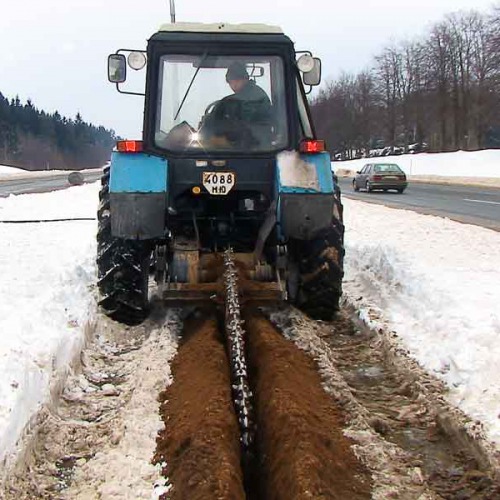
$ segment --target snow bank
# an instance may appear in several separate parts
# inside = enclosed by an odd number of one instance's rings
[[[500,298],[500,233],[435,217],[344,199],[346,232],[346,261],[345,292],[349,301],[362,309],[361,315],[368,319],[367,310],[375,310],[388,328],[395,331],[416,359],[426,368],[445,381],[450,388],[449,399],[474,419],[482,420],[490,439],[500,445],[500,423],[498,403],[500,399]]]
[[[0,166],[0,175],[4,176],[8,176],[13,175],[24,173],[27,172],[24,170],[19,168],[1,165]]]
[[[389,162],[398,164],[408,176],[428,176],[461,177],[500,178],[500,149],[471,152],[460,151],[449,153],[430,153],[410,154],[394,156],[367,158],[340,162],[332,162],[333,170],[339,171],[339,175],[350,175],[359,170],[367,163],[385,163]]]
[[[15,446],[32,416],[49,397],[50,384],[54,376],[66,371],[70,362],[83,346],[85,330],[92,321],[96,308],[91,286],[95,281],[94,265],[96,221],[75,221],[43,224],[0,224],[0,463],[15,452]],[[44,219],[74,217],[95,217],[99,187],[97,183],[52,193],[16,196],[0,199],[0,220]]]

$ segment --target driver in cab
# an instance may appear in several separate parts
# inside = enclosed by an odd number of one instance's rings
[[[248,75],[245,65],[239,62],[235,62],[229,66],[226,75],[226,80],[234,93],[221,99],[214,107],[212,111],[205,119],[202,125],[202,132],[204,137],[209,139],[215,145],[235,147],[245,149],[263,149],[270,145],[272,128],[272,109],[271,102],[266,92],[255,83]]]

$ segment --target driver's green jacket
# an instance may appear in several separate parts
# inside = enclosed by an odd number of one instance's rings
[[[250,79],[243,89],[239,92],[226,97],[217,103],[203,125],[205,135],[224,136],[230,142],[243,147],[261,147],[270,142],[272,130],[272,108],[270,100],[265,91]]]

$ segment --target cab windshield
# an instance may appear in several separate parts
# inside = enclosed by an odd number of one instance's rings
[[[284,149],[288,143],[288,133],[285,96],[283,61],[279,56],[223,56],[206,53],[201,55],[170,54],[160,57],[159,86],[155,133],[155,142],[158,147],[179,153],[200,151],[221,152],[269,152]]]

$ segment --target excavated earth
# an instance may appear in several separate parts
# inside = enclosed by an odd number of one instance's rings
[[[342,434],[342,418],[334,402],[321,387],[321,380],[311,359],[283,337],[270,322],[254,311],[246,316],[248,358],[250,362],[250,378],[254,396],[256,428],[256,442],[255,457],[243,476],[240,465],[243,461],[240,453],[237,422],[231,403],[230,378],[224,340],[213,318],[190,322],[185,325],[184,341],[172,366],[174,382],[160,397],[165,429],[160,433],[155,461],[164,464],[164,472],[169,478],[173,487],[168,494],[170,499],[245,498],[296,499],[310,498],[353,499],[370,499],[370,476],[352,452],[350,440]]]
[[[223,339],[214,316],[209,311],[207,319],[192,319],[186,322],[183,333],[183,343],[172,365],[174,383],[160,394],[161,414],[167,426],[159,433],[155,462],[162,464],[173,488],[168,494],[168,498],[204,499],[211,498],[244,498],[243,479],[240,463],[239,431],[231,397],[230,374]]]
[[[250,381],[254,402],[255,442],[251,455],[242,455],[237,421],[232,402],[229,366],[221,317],[215,308],[167,312],[159,306],[142,326],[125,328],[102,317],[97,323],[94,340],[85,348],[80,366],[69,377],[59,396],[40,414],[22,458],[0,491],[0,499],[141,499],[158,498],[181,499],[365,499],[500,499],[499,454],[484,440],[480,426],[447,404],[445,388],[410,359],[391,332],[369,331],[353,320],[356,312],[347,308],[331,323],[313,321],[292,307],[244,311]]]
[[[258,473],[262,483],[257,491],[257,498],[292,499],[315,498],[346,499],[370,499],[371,481],[368,471],[356,457],[352,449],[352,441],[342,434],[343,417],[336,404],[321,387],[321,380],[312,360],[281,335],[267,319],[248,313],[245,318],[248,338],[248,354],[255,397],[257,429],[257,453],[260,458]]]

